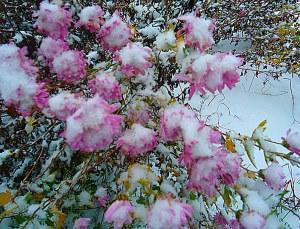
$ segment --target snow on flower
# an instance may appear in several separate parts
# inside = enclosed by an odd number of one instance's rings
[[[122,48],[117,54],[116,52],[115,60],[121,62],[121,72],[127,76],[130,77],[134,75],[142,74],[143,75],[145,74],[145,70],[151,67],[152,66],[151,59],[151,49],[147,47],[143,47],[140,43],[128,43],[126,47]]]
[[[285,140],[288,145],[289,150],[290,150],[295,153],[299,155],[300,157],[300,132],[292,132],[292,131],[290,128],[287,133],[287,136]]]
[[[245,211],[247,212],[243,212],[240,219],[240,223],[242,227],[242,228],[247,229],[263,229],[266,223],[266,219],[261,215],[258,213],[254,211]]]
[[[96,73],[96,78],[89,81],[88,84],[93,94],[97,94],[104,98],[105,100],[110,101],[117,101],[121,99],[122,99],[121,88],[119,83],[113,75],[108,73],[98,73],[97,75]]]
[[[196,191],[202,192],[206,194],[211,197],[216,195],[216,188],[219,184],[219,174],[218,167],[223,167],[222,162],[222,160],[217,160],[217,158],[213,157],[210,157],[206,158],[202,158],[193,163],[190,170],[188,186],[189,189],[198,190]]]
[[[189,97],[191,98],[195,92],[198,91],[204,95],[206,90],[212,93],[218,90],[220,93],[226,86],[231,90],[239,80],[239,75],[237,72],[237,68],[241,65],[243,60],[231,54],[217,53],[213,55],[209,54],[197,55],[193,58],[189,57],[187,58],[188,64],[183,65],[181,73],[175,75],[175,79],[182,81],[189,82],[190,84],[190,92]]]
[[[99,6],[93,5],[95,6],[89,6],[82,9],[79,16],[80,16],[80,20],[78,21],[77,26],[83,26],[88,30],[91,32],[98,32],[100,28],[100,25],[103,23],[103,19],[104,13],[101,7]]]
[[[285,183],[285,175],[282,167],[277,163],[272,163],[267,169],[263,171],[264,179],[269,187],[277,191],[284,187]]]
[[[85,76],[86,72],[86,62],[84,58],[84,54],[83,53],[79,51],[70,50],[62,53],[53,60],[53,71],[56,73],[59,80],[63,80],[67,82],[73,83],[79,80]]]
[[[151,208],[148,214],[148,228],[151,229],[178,229],[182,228],[187,225],[189,218],[191,218],[192,214],[192,206],[170,198],[165,198],[167,199],[158,199]]]
[[[49,108],[49,113],[53,115],[57,118],[63,121],[64,121],[76,111],[83,104],[85,100],[78,94],[72,94],[68,92],[60,92],[60,93],[51,97],[48,102]]]
[[[142,125],[138,124],[133,124],[131,128],[125,131],[124,135],[118,139],[117,144],[117,146],[123,154],[130,156],[136,156],[144,154],[156,148],[157,143],[157,139],[155,131],[151,129],[143,127]]]
[[[127,24],[123,22],[119,15],[119,11],[116,11],[109,20],[106,21],[101,28],[97,36],[104,49],[111,50],[109,51],[114,51],[118,50],[130,42],[131,31]]]
[[[36,83],[36,78],[38,69],[34,67],[32,61],[26,57],[27,52],[26,48],[19,48],[13,44],[7,44],[3,45],[0,45],[0,93],[3,100],[6,106],[10,106],[12,105],[16,106],[18,112],[24,116],[29,115],[31,111],[33,106],[36,105],[41,108],[47,105],[47,100],[48,94],[44,88],[44,83]]]
[[[197,17],[192,15],[186,15],[178,18],[179,20],[184,21],[183,27],[179,32],[179,34],[184,33],[184,40],[185,42],[188,46],[196,48],[201,51],[204,51],[214,44],[213,34],[212,34],[215,27],[215,25],[213,21],[208,19],[200,18]]]
[[[235,219],[231,219],[229,220],[225,219],[225,217],[219,213],[214,216],[214,223],[216,227],[216,229],[240,229],[240,227],[239,222]]]
[[[88,229],[88,225],[90,224],[91,219],[89,218],[78,218],[75,222],[73,228],[74,229]]]
[[[206,194],[211,197],[215,196],[217,192],[217,186],[219,186],[221,180],[228,185],[232,185],[238,180],[240,172],[240,158],[238,154],[232,154],[224,150],[218,150],[213,156],[209,157],[202,157],[198,159],[193,161],[190,167],[189,179],[188,186],[190,188]]]
[[[52,61],[58,56],[69,49],[68,45],[65,41],[61,40],[56,40],[50,37],[47,37],[42,40],[40,47],[38,51],[38,54],[44,58],[49,66],[52,67]]]
[[[143,125],[147,124],[149,122],[151,113],[150,112],[150,108],[148,104],[142,101],[138,100],[135,101],[129,105],[129,107],[127,111],[127,119],[134,123],[139,123]]]
[[[163,111],[163,112],[160,119],[160,129],[162,138],[166,141],[173,141],[178,140],[182,138],[182,125],[181,125],[183,121],[187,120],[191,123],[195,124],[196,123],[196,116],[194,112],[183,105],[177,104],[169,106]]]
[[[104,215],[104,217],[105,221],[109,223],[113,223],[115,229],[120,229],[124,226],[122,225],[127,225],[132,223],[132,220],[133,208],[129,201],[118,201],[120,200],[113,202],[112,204],[107,210]]]
[[[186,107],[182,105],[177,104],[169,106],[165,109],[161,117],[160,127],[161,131],[161,135],[164,140],[168,141],[172,141],[180,139],[183,139],[184,143],[184,153],[180,158],[188,165],[192,159],[195,159],[199,157],[204,157],[213,155],[214,151],[220,147],[220,143],[221,135],[220,133],[205,125],[203,122],[199,121],[194,112]]]
[[[50,3],[47,1],[43,1],[40,5],[39,11],[35,12],[32,16],[37,17],[37,19],[33,26],[35,28],[41,33],[45,34],[47,36],[51,37],[55,39],[62,39],[64,40],[68,34],[68,28],[71,24],[72,20],[72,13],[69,11],[63,8],[58,5]]]
[[[65,134],[66,141],[70,146],[74,150],[80,150],[84,152],[90,152],[100,150],[106,147],[111,144],[115,137],[119,136],[121,131],[121,125],[123,118],[123,116],[111,114],[117,109],[117,105],[110,105],[103,99],[96,95],[95,97],[90,99],[81,105],[81,107],[72,115],[67,118]]]
[[[163,33],[160,33],[157,37],[155,42],[154,43],[160,51],[161,50],[167,50],[171,48],[176,46],[176,39],[175,34],[173,30],[169,30]]]

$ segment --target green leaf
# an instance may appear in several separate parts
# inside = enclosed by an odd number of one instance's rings
[[[227,188],[225,186],[224,195],[224,203],[227,204],[225,205],[229,207],[231,204],[231,199],[230,194],[231,196],[231,191]]]
[[[196,195],[192,192],[190,192],[189,195],[190,200],[196,200],[197,199],[197,195]]]
[[[26,220],[27,222],[28,217],[23,215],[18,215],[14,217],[14,221],[15,220],[17,224],[21,224],[25,222]]]

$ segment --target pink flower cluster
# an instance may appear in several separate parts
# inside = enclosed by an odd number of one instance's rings
[[[164,140],[169,141],[179,140],[183,139],[184,145],[184,151],[180,156],[180,160],[188,167],[190,180],[188,184],[189,188],[205,193],[209,196],[214,196],[216,193],[216,188],[220,183],[221,179],[226,185],[231,185],[235,183],[239,177],[240,171],[240,163],[241,161],[239,155],[227,152],[221,144],[221,134],[209,127],[205,126],[203,122],[199,121],[193,111],[182,105],[176,104],[178,105],[171,105],[165,109],[161,117],[161,135]]]
[[[39,49],[38,52],[38,54],[44,58],[49,67],[53,67],[52,65],[52,61],[58,56],[60,55],[65,51],[69,50],[69,46],[68,45],[65,41],[61,40],[56,40],[50,37],[48,37],[43,39]]]
[[[6,106],[16,106],[18,112],[24,116],[29,115],[31,111],[33,106],[35,105],[41,108],[47,105],[47,100],[48,94],[44,88],[44,84],[36,82],[36,78],[38,70],[33,64],[32,60],[28,59],[26,56],[27,52],[26,48],[19,48],[13,44],[6,44],[4,45],[0,45],[0,93],[3,100]]]
[[[287,143],[289,150],[290,150],[295,153],[299,155],[300,157],[300,132],[298,132],[294,131],[294,133],[290,128],[287,133],[287,138],[286,136],[285,142]]]
[[[151,208],[148,214],[148,228],[151,229],[178,229],[182,228],[187,225],[189,218],[191,218],[192,214],[192,206],[188,204],[182,203],[176,200],[169,198],[165,199],[158,199]]]
[[[113,142],[114,138],[120,135],[121,131],[121,124],[123,120],[123,116],[111,114],[117,109],[117,105],[110,105],[103,99],[97,95],[93,98],[88,100],[80,106],[80,108],[72,115],[67,118],[66,129],[64,134],[67,142],[73,150],[79,150],[85,152],[91,152],[103,149]]]
[[[214,23],[212,20],[208,20],[203,18],[199,18],[195,16],[191,15],[186,15],[178,18],[179,20],[184,21],[183,27],[179,32],[179,34],[184,33],[184,40],[186,44],[190,47],[196,48],[200,51],[204,51],[209,48],[209,47],[215,43],[212,34],[215,27]]]
[[[91,219],[89,218],[80,218],[76,220],[74,224],[73,229],[88,229],[88,225],[90,224]]]
[[[104,19],[103,20],[104,13],[101,7],[96,5],[94,6],[89,6],[82,9],[80,13],[80,19],[77,23],[77,26],[83,26],[88,30],[91,32],[98,32],[102,23],[103,23]]]
[[[145,70],[152,66],[151,59],[151,49],[147,47],[143,47],[140,43],[128,43],[126,47],[122,48],[117,54],[116,52],[115,60],[121,62],[121,72],[127,76],[130,77],[134,75],[142,74],[143,75],[145,74]]]
[[[157,139],[155,131],[151,129],[143,127],[142,125],[138,124],[133,124],[131,128],[131,129],[126,130],[124,134],[121,138],[119,138],[117,142],[117,146],[123,154],[130,156],[136,156],[144,154],[154,149],[157,145]]]
[[[86,61],[85,61],[83,52],[71,50],[63,52],[53,60],[53,71],[56,73],[59,80],[63,80],[70,83],[73,83],[81,79],[85,76],[86,72]]]
[[[129,201],[115,201],[107,210],[105,213],[104,217],[105,221],[109,223],[113,223],[114,227],[114,229],[120,229],[126,224],[131,224],[132,220],[133,208]]]
[[[213,55],[210,54],[198,55],[194,58],[189,59],[187,65],[183,67],[182,72],[175,76],[175,79],[191,83],[189,96],[192,97],[195,91],[199,91],[201,94],[205,94],[206,90],[213,93],[217,90],[221,92],[226,86],[230,89],[239,81],[239,74],[237,73],[237,69],[242,63],[244,59],[238,58],[231,54],[217,53]]]
[[[72,94],[68,92],[63,92],[51,97],[48,102],[49,108],[49,113],[53,115],[57,118],[63,121],[64,121],[70,116],[78,110],[79,108],[85,101],[79,94]]]
[[[93,94],[97,94],[104,98],[105,100],[110,101],[117,101],[121,99],[122,99],[121,88],[119,83],[113,75],[108,73],[100,73],[98,74],[97,74],[95,79],[89,81],[88,84]]]
[[[223,150],[219,150],[215,152],[214,156],[201,158],[194,160],[190,166],[189,180],[188,184],[188,188],[193,189],[197,191],[202,192],[211,197],[215,196],[217,193],[217,188],[220,184],[220,181],[227,185],[231,185],[235,183],[238,179],[240,174],[240,166],[241,160],[238,154],[233,154]]]
[[[104,49],[111,50],[109,51],[114,51],[118,50],[130,42],[131,31],[127,24],[123,22],[119,15],[119,11],[116,11],[109,20],[106,21],[101,28],[97,36]]]
[[[264,179],[268,186],[273,189],[277,191],[284,187],[286,178],[282,167],[277,163],[272,163],[267,169],[263,171]]]
[[[72,20],[72,13],[64,8],[63,8],[58,5],[50,3],[48,1],[43,1],[40,5],[40,7],[39,11],[35,12],[32,16],[37,17],[37,19],[33,26],[35,28],[41,33],[45,34],[47,36],[51,37],[55,39],[60,39],[64,40],[67,37],[68,33],[68,28],[71,24]]]

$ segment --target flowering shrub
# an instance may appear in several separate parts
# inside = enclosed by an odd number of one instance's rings
[[[240,80],[239,69],[243,64],[243,58],[233,53],[216,53],[211,49],[216,21],[197,16],[199,11],[167,18],[159,14],[167,8],[161,3],[150,6],[130,5],[137,16],[132,19],[130,11],[117,3],[109,1],[102,5],[84,6],[70,2],[65,5],[59,5],[59,1],[43,1],[33,16],[35,22],[30,24],[40,35],[31,35],[39,47],[30,53],[13,43],[0,45],[0,88],[2,116],[0,122],[4,135],[0,132],[0,171],[1,175],[0,196],[0,228],[95,228],[122,227],[141,228],[279,228],[286,225],[285,215],[297,215],[295,182],[283,166],[299,167],[299,131],[289,131],[282,142],[273,141],[266,136],[266,121],[261,122],[251,136],[226,130],[220,126],[211,125],[190,103],[192,97],[202,100],[207,94],[216,94],[233,88]],[[151,11],[153,19],[143,18],[138,12]],[[256,158],[257,150],[262,156],[263,162]],[[259,168],[256,162],[265,163]]]

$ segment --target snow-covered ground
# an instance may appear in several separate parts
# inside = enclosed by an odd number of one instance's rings
[[[196,96],[192,98],[191,103],[195,108],[200,109],[202,117],[212,124],[218,124],[222,127],[238,131],[243,134],[251,135],[252,131],[256,128],[259,123],[264,120],[268,120],[268,127],[265,133],[275,141],[280,141],[281,137],[285,136],[286,132],[289,128],[300,128],[300,77],[291,78],[291,75],[284,76],[278,80],[262,77],[257,78],[249,72],[247,76],[242,77],[240,82],[232,90],[224,89],[223,94],[211,95],[206,97],[204,104],[201,104],[203,100]],[[292,97],[291,90],[293,94]]]

